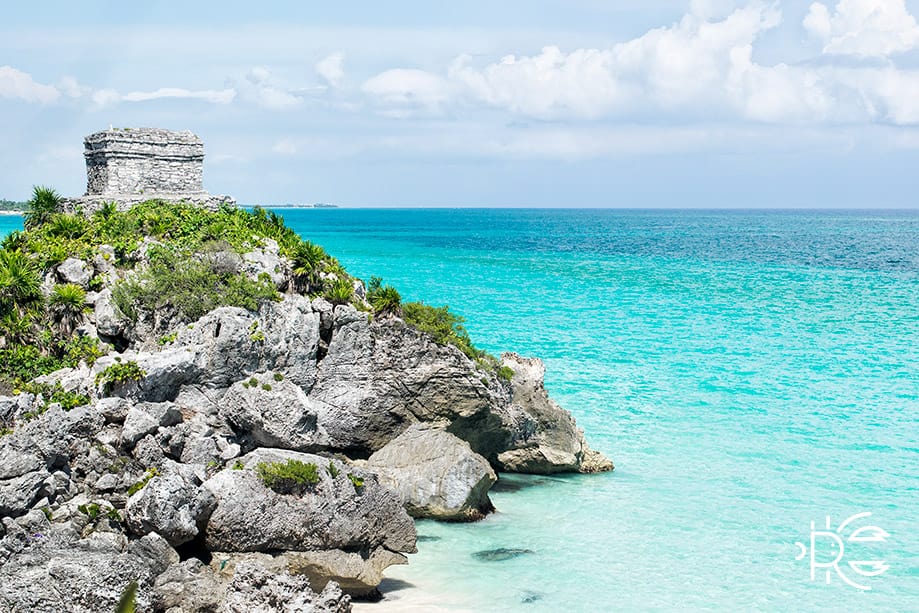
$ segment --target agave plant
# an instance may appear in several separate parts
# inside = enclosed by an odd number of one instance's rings
[[[0,346],[7,347],[25,344],[32,339],[35,326],[34,319],[32,313],[28,311],[21,313],[16,310],[9,310],[0,317]]]
[[[321,246],[313,244],[309,241],[302,241],[297,246],[292,257],[293,263],[293,269],[292,271],[296,278],[298,287],[302,291],[308,291],[310,287],[316,283],[322,262],[328,257],[325,251]]]
[[[401,297],[396,288],[390,285],[377,287],[372,293],[368,292],[368,299],[376,314],[398,314],[400,311],[401,301]]]
[[[80,286],[73,284],[62,284],[54,287],[48,301],[50,313],[56,322],[63,336],[69,336],[82,321],[86,306],[86,293]]]
[[[327,299],[334,304],[345,304],[349,302],[353,296],[354,288],[352,282],[347,278],[337,278],[325,295]]]
[[[24,216],[24,225],[26,229],[31,229],[44,223],[55,213],[59,210],[61,199],[60,195],[54,190],[48,187],[40,186],[33,187],[33,196],[28,202],[28,210]]]
[[[0,310],[16,309],[21,313],[30,307],[41,299],[39,271],[27,256],[17,251],[0,250]]]

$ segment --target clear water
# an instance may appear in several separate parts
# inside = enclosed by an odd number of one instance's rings
[[[358,276],[381,275],[408,298],[448,304],[464,316],[476,344],[494,353],[511,349],[546,360],[549,392],[576,416],[592,444],[616,461],[615,473],[595,476],[509,478],[493,498],[499,512],[472,526],[421,522],[418,531],[426,537],[409,566],[391,569],[390,575],[438,594],[444,610],[509,611],[831,610],[888,611],[919,610],[919,412],[919,212],[749,212],[445,210],[306,210],[281,212],[302,235],[323,245]],[[796,561],[796,541],[809,542],[810,522],[831,516],[834,524],[862,510],[891,535],[889,542],[865,547],[861,559],[884,559],[892,568],[880,577],[862,578],[873,590],[862,593],[839,580],[811,582],[808,560]],[[502,547],[530,549],[533,553],[502,562],[479,561],[474,552]]]

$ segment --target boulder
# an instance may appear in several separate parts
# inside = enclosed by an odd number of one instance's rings
[[[174,426],[182,421],[182,415],[177,406],[168,402],[162,403],[139,403],[131,407],[127,412],[122,431],[122,440],[129,448],[146,435],[154,433],[161,427]]]
[[[194,612],[217,611],[221,603],[225,601],[226,581],[221,580],[212,569],[194,557],[183,562],[172,565],[156,578],[153,593],[154,608],[158,611]]]
[[[237,431],[250,436],[256,445],[302,451],[316,451],[329,447],[329,437],[319,422],[319,414],[326,412],[323,403],[307,396],[300,387],[278,374],[280,381],[274,376],[267,374],[234,383],[219,402],[220,410],[219,415],[230,422]]]
[[[95,298],[94,309],[94,317],[97,333],[103,337],[114,338],[121,337],[130,326],[130,320],[118,309],[113,300],[111,291],[108,287],[99,292]]]
[[[137,604],[140,611],[151,610],[150,594],[154,578],[172,564],[178,563],[180,557],[160,536],[152,534],[129,544],[120,534],[95,532],[83,540],[67,524],[53,524],[49,530],[18,535],[24,546],[19,547],[0,568],[0,611],[40,613],[58,613],[62,611],[78,611],[88,613],[112,613],[123,591],[133,581],[139,581]]]
[[[71,283],[86,288],[93,274],[93,268],[83,261],[79,259],[70,257],[57,266],[57,275],[62,283]]]
[[[497,479],[489,463],[482,457],[472,451],[468,443],[441,429],[428,425],[415,424],[370,457],[367,462],[367,468],[377,473],[381,482],[400,495],[409,514],[417,518],[431,518],[445,520],[473,520],[481,518],[493,508],[487,492]]]
[[[511,472],[546,474],[562,472],[598,472],[604,470],[612,470],[613,464],[601,454],[589,448],[573,417],[554,402],[548,395],[544,387],[545,365],[537,358],[524,358],[514,353],[504,353],[502,357],[503,365],[512,369],[514,373],[510,383],[513,391],[510,408],[524,413],[526,418],[533,423],[532,427],[522,429],[523,434],[516,437],[509,449],[497,453],[497,463],[501,469]]]
[[[263,274],[267,276],[279,291],[283,291],[287,288],[288,282],[287,272],[288,266],[286,260],[280,256],[278,243],[272,239],[268,239],[263,246],[242,255],[242,270],[253,278],[258,278]]]
[[[483,382],[472,361],[454,347],[437,345],[426,335],[406,325],[396,318],[384,318],[369,322],[366,314],[347,305],[335,308],[335,322],[327,354],[321,362],[317,381],[309,395],[331,407],[326,428],[334,447],[369,454],[381,448],[413,423],[421,421],[453,421],[463,416],[470,418],[487,415],[492,407],[500,403],[502,390],[495,391]]]
[[[200,487],[200,483],[189,475],[177,471],[170,474],[154,477],[141,489],[129,498],[125,511],[125,519],[129,528],[136,534],[143,535],[155,532],[165,538],[170,545],[177,546],[194,539],[206,523],[216,502],[210,491]]]
[[[311,590],[308,577],[272,572],[255,563],[243,563],[237,566],[235,574],[226,591],[226,599],[219,609],[220,613],[249,613],[253,611],[271,611],[281,613],[347,613],[351,611],[350,598],[342,593],[340,588],[334,583],[329,583],[320,595]]]
[[[183,385],[195,382],[204,375],[198,365],[196,353],[184,347],[176,347],[154,352],[126,352],[120,355],[108,355],[98,359],[92,369],[93,380],[108,367],[118,363],[136,362],[144,374],[140,379],[107,384],[101,381],[97,389],[100,395],[121,397],[136,401],[159,402],[174,400]]]
[[[324,457],[287,451],[260,449],[241,458],[242,470],[226,469],[207,480],[204,485],[216,498],[217,504],[207,524],[205,535],[206,546],[213,551],[241,552],[302,551],[337,549],[369,551],[379,546],[395,552],[415,552],[415,525],[402,507],[401,502],[390,490],[380,485],[373,475]],[[315,464],[318,468],[319,482],[300,495],[278,493],[265,486],[256,473],[258,462],[285,461],[289,459]],[[363,486],[355,486],[347,474],[363,479]],[[334,468],[335,477],[329,472],[330,463]]]

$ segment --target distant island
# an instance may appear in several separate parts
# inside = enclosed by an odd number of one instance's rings
[[[284,208],[301,209],[324,208],[339,208],[338,205],[326,203],[300,204],[288,203],[283,204],[271,205],[266,205],[267,208],[273,208],[277,209]]]
[[[24,212],[27,208],[27,203],[25,202],[8,200],[4,199],[0,199],[0,212]]]

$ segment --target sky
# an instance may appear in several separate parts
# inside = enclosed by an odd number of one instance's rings
[[[190,129],[205,140],[205,188],[253,205],[324,202],[348,206],[916,208],[919,165],[919,0],[734,1],[730,0],[497,0],[438,3],[414,1],[326,3],[301,2],[85,2],[11,3],[4,7],[0,35],[0,198],[26,199],[35,184],[49,185],[69,196],[85,192],[82,137],[110,126]]]

